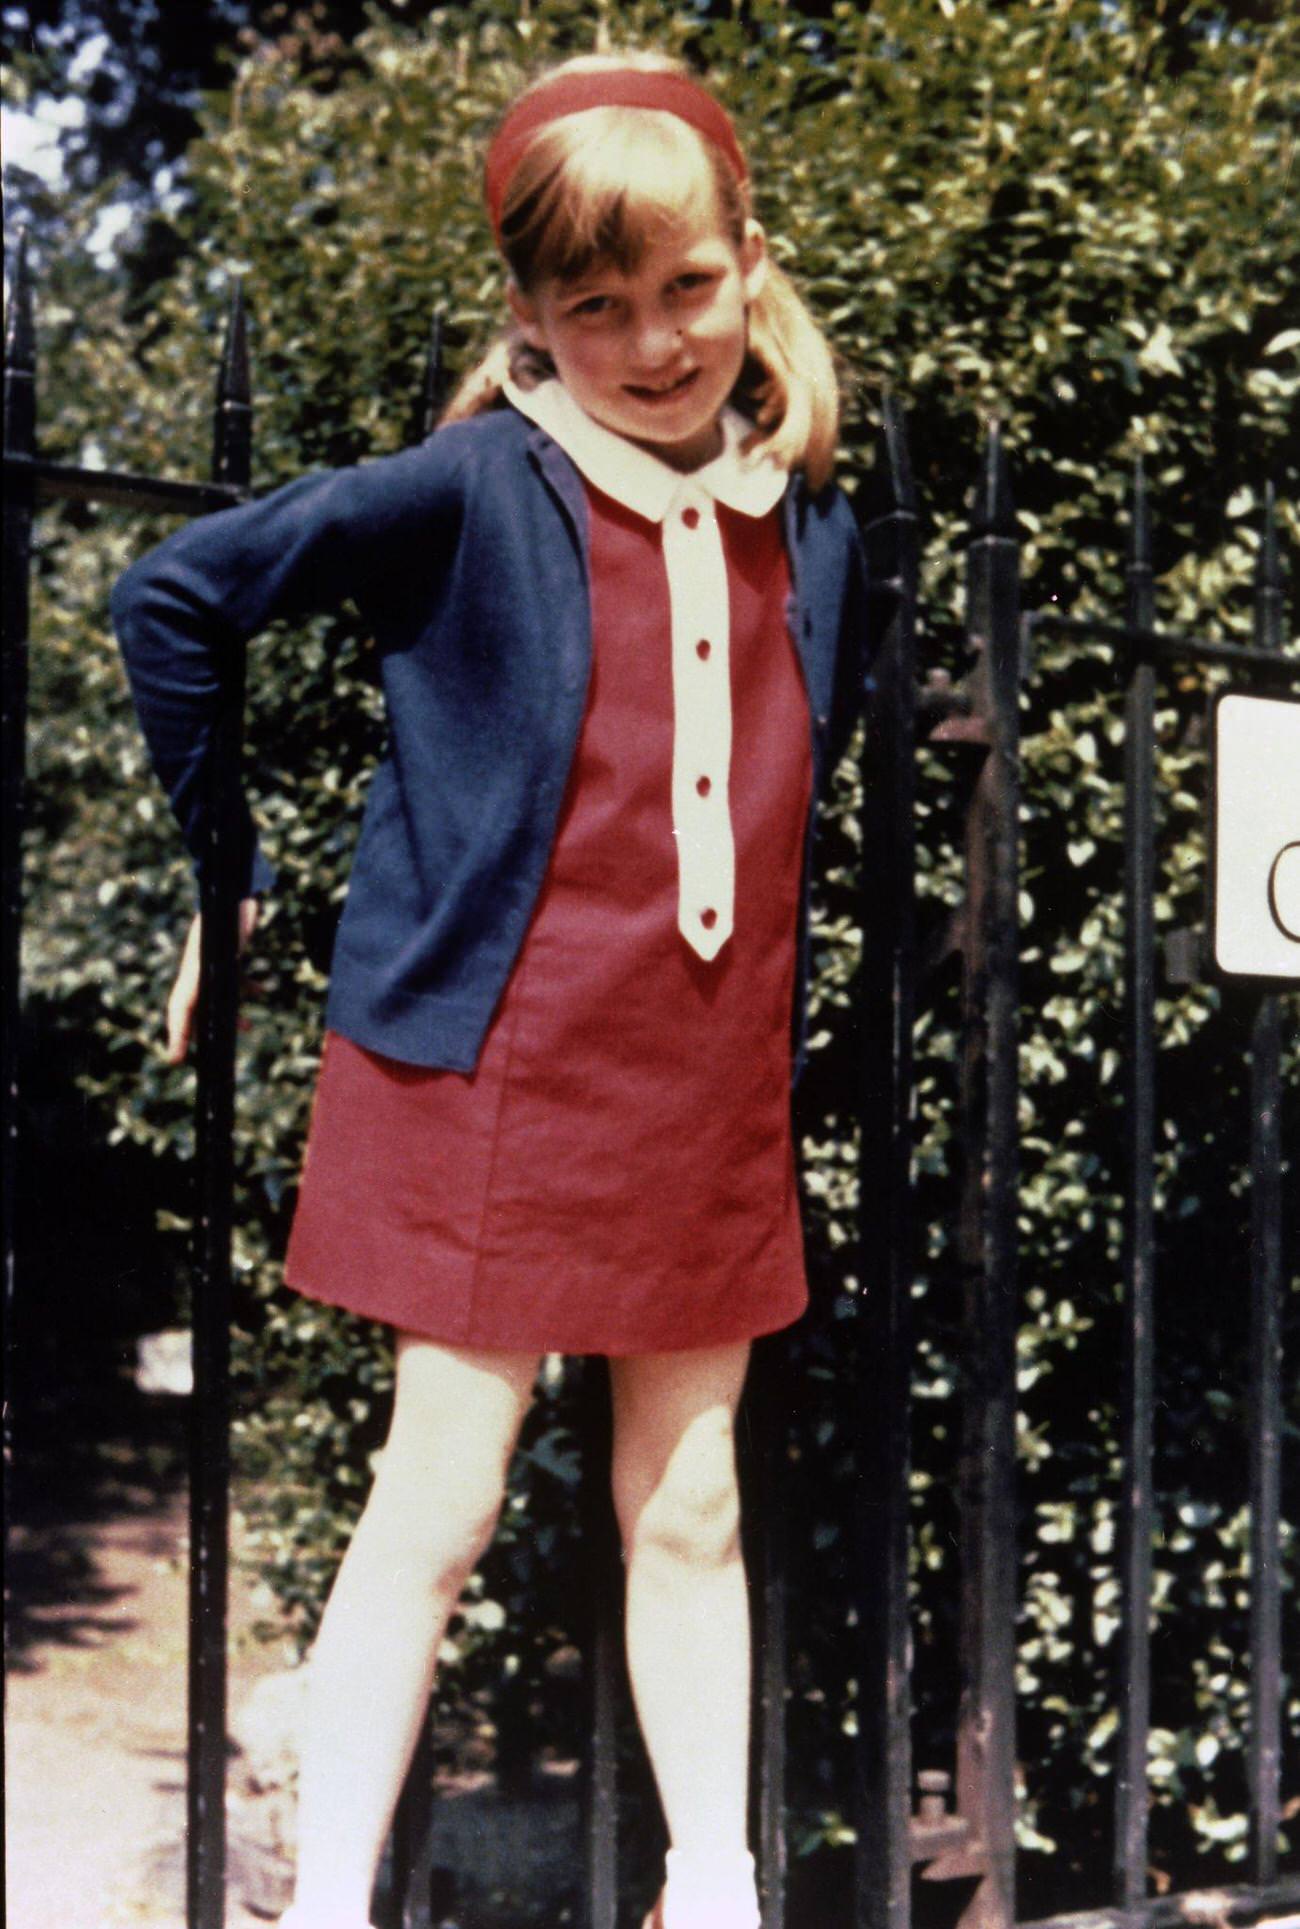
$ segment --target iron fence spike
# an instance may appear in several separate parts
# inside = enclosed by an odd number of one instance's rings
[[[242,277],[234,277],[231,283],[218,386],[218,402],[249,404],[251,396],[246,316]]]
[[[28,246],[28,230],[24,225],[18,232],[5,317],[4,362],[6,370],[24,374],[34,372],[36,348],[31,270]]]
[[[1130,543],[1130,558],[1132,567],[1149,568],[1151,564],[1151,540],[1149,494],[1143,458],[1139,455],[1134,460],[1132,486],[1132,517]]]
[[[988,537],[1014,538],[1016,534],[1014,501],[1011,488],[1010,469],[999,418],[991,417],[988,422],[970,523],[972,540]]]
[[[433,314],[425,363],[422,397],[422,434],[428,437],[436,428],[446,400],[446,376],[444,356],[444,312],[439,306]]]
[[[251,433],[252,411],[246,311],[242,279],[236,276],[231,282],[222,352],[214,405],[212,474],[215,481],[247,487],[251,471]]]
[[[905,415],[902,405],[893,391],[885,391],[882,402],[883,434],[885,457],[885,485],[889,509],[914,513],[916,509],[916,492]]]
[[[1280,595],[1283,585],[1281,559],[1277,534],[1276,496],[1274,483],[1271,479],[1265,483],[1262,540],[1256,562],[1255,585],[1260,592],[1271,591]]]

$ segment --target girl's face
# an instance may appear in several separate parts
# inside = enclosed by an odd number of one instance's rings
[[[758,292],[766,265],[764,235],[757,223],[748,222],[739,250],[723,227],[715,209],[689,215],[649,246],[631,272],[600,260],[574,281],[546,277],[528,297],[513,288],[509,300],[528,344],[548,353],[569,393],[592,418],[685,472],[700,466],[720,451],[719,415],[740,374],[746,350],[748,304]]]

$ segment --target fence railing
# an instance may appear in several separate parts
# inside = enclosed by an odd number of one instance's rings
[[[1140,1912],[1146,1896],[1149,1799],[1150,1603],[1155,1519],[1152,1470],[1155,1352],[1156,1165],[1155,694],[1159,667],[1220,665],[1265,688],[1300,680],[1300,662],[1282,654],[1283,593],[1273,489],[1267,485],[1254,588],[1254,646],[1235,646],[1155,629],[1150,515],[1141,462],[1134,475],[1127,623],[1123,626],[1040,611],[1029,623],[1048,632],[1115,643],[1127,662],[1124,745],[1126,966],[1124,1331],[1122,1426],[1124,1472],[1119,1513],[1122,1612],[1117,1651],[1118,1734],[1113,1870],[1113,1902],[1129,1914]],[[1282,1228],[1281,1001],[1275,991],[1243,989],[1250,1003],[1251,1227],[1249,1270],[1250,1731],[1248,1769],[1251,1881],[1263,1888],[1277,1879],[1280,1802],[1281,1668],[1280,1501]],[[1165,958],[1169,977],[1188,981],[1202,975],[1199,933],[1173,932]]]
[[[914,1872],[963,1882],[962,1929],[1007,1929],[1015,1922],[1016,1335],[1020,696],[1035,635],[1106,641],[1116,648],[1128,684],[1125,698],[1126,1238],[1113,1908],[1060,1918],[1061,1923],[1178,1920],[1189,1899],[1147,1897],[1149,1602],[1154,1524],[1155,682],[1166,665],[1229,665],[1245,682],[1300,681],[1300,661],[1281,651],[1283,592],[1271,495],[1256,578],[1255,642],[1251,648],[1161,632],[1155,626],[1146,485],[1138,468],[1133,497],[1133,542],[1124,623],[1021,610],[1021,563],[1005,450],[996,427],[989,434],[974,494],[964,615],[967,672],[918,684],[918,509],[901,413],[890,401],[864,529],[883,644],[865,719],[863,848],[873,852],[862,886],[865,950],[855,989],[860,1160],[858,1277],[871,1280],[850,1344],[848,1401],[862,1494],[871,1496],[853,1525],[858,1685],[853,1919],[858,1929],[909,1929]],[[913,1289],[913,1026],[923,973],[918,962],[913,874],[917,742],[953,747],[969,759],[964,898],[939,949],[962,955],[960,1130],[964,1151],[956,1247],[964,1286],[958,1712],[954,1804],[938,1769],[912,1776],[908,1558]],[[245,678],[242,652],[227,658],[210,776],[218,795],[204,905],[192,1407],[187,1929],[220,1929],[225,1911],[226,1592],[229,1494],[228,1333],[239,883],[223,803],[237,785]],[[213,477],[206,484],[87,469],[44,460],[36,435],[36,350],[26,252],[17,251],[5,328],[4,832],[4,1182],[13,1199],[20,919],[21,820],[32,515],[58,498],[203,514],[242,499],[253,466],[245,310],[237,288],[230,306],[214,414]],[[1278,1572],[1281,1288],[1280,998],[1252,997],[1252,1195],[1249,1463],[1251,1521],[1250,1882],[1221,1897],[1227,1917],[1300,1906],[1300,1874],[1278,1875],[1281,1593]],[[585,1393],[585,1556],[591,1564],[586,1659],[590,1739],[584,1768],[586,1929],[614,1929],[618,1912],[619,1557],[603,1468],[608,1422],[603,1384],[588,1372]],[[783,1342],[758,1347],[748,1396],[766,1445],[746,1480],[765,1489],[765,1526],[754,1566],[759,1608],[754,1799],[766,1929],[786,1929],[784,1560],[782,1509]],[[420,1929],[433,1923],[428,1866],[431,1746],[423,1740],[405,1790],[381,1878],[381,1920]],[[435,328],[424,381],[422,429],[433,429],[442,398],[441,345]],[[6,1292],[14,1289],[12,1216],[6,1221]]]

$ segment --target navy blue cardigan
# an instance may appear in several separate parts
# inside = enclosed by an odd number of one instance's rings
[[[309,476],[256,501],[194,521],[136,563],[114,585],[111,608],[145,736],[192,853],[204,850],[204,765],[220,651],[274,620],[355,601],[380,647],[390,740],[370,788],[332,968],[326,1023],[368,1048],[409,1063],[470,1072],[523,941],[544,877],[585,706],[591,661],[586,502],[579,474],[555,442],[508,407],[441,430],[417,448],[356,467]],[[835,489],[813,495],[795,478],[782,504],[794,590],[790,619],[809,696],[816,795],[846,743],[868,671],[864,559],[848,501]],[[806,835],[794,1040],[802,1063],[814,809]],[[268,877],[246,823],[244,878],[252,890]]]

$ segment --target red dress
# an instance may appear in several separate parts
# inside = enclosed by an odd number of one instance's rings
[[[777,509],[758,519],[718,505],[730,597],[733,730],[729,796],[736,857],[734,932],[711,963],[694,954],[679,932],[669,778],[673,738],[668,592],[657,526],[588,485],[594,666],[588,704],[546,879],[523,947],[472,1075],[411,1066],[374,1055],[335,1032],[327,1037],[287,1264],[288,1283],[311,1296],[441,1341],[490,1348],[627,1355],[738,1341],[788,1325],[808,1302],[790,1115],[791,1019],[803,841],[811,790],[810,723],[802,676],[786,620],[789,580]]]

